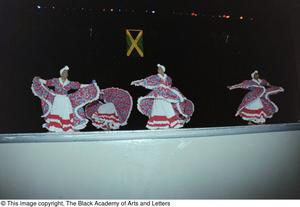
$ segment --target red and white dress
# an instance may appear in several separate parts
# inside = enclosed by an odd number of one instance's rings
[[[113,88],[108,88],[101,90],[99,100],[93,102],[89,104],[85,107],[85,112],[87,117],[91,120],[93,125],[98,129],[104,129],[102,130],[112,129],[116,130],[123,126],[127,125],[127,121],[130,115],[132,108],[132,98],[130,94],[125,90],[117,88],[111,87]]]
[[[42,116],[45,120],[45,124],[43,124],[43,128],[45,128],[52,132],[70,132],[80,130],[86,127],[88,121],[85,117],[83,106],[93,101],[98,99],[100,91],[96,83],[90,84],[80,84],[79,82],[75,82],[67,80],[63,82],[61,78],[54,78],[49,80],[45,80],[34,78],[32,85],[32,89],[33,93],[41,99],[43,114]],[[72,89],[76,89],[77,91],[71,94],[67,93]],[[48,89],[53,86],[54,90]]]
[[[244,120],[258,124],[262,124],[265,123],[267,118],[272,118],[274,114],[279,110],[276,104],[270,100],[269,96],[284,91],[282,87],[271,86],[266,80],[258,79],[259,80],[254,79],[248,80],[242,82],[242,83],[231,86],[230,88],[233,89],[241,88],[251,90],[245,96],[242,101],[236,113],[236,116],[240,116]]]
[[[185,123],[189,122],[190,118],[194,111],[194,105],[191,101],[184,97],[178,89],[172,86],[172,79],[164,73],[163,77],[160,73],[156,75],[153,75],[141,80],[134,81],[133,84],[137,86],[142,86],[148,89],[152,90],[149,94],[145,96],[138,99],[138,110],[143,114],[149,117],[146,128],[151,129],[179,128],[183,127]]]

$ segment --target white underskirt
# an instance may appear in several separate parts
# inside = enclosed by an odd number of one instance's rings
[[[53,102],[52,108],[50,114],[54,115],[58,115],[63,119],[67,119],[67,121],[70,117],[70,114],[73,114],[73,109],[69,98],[65,95],[56,95]]]
[[[172,117],[176,115],[173,108],[171,103],[162,99],[154,99],[151,115],[152,116],[166,116],[168,118]]]
[[[104,103],[106,104],[102,104],[98,109],[98,113],[103,114],[117,114],[116,108],[115,107],[113,103]]]
[[[258,98],[256,99],[245,107],[250,110],[255,110],[263,108],[263,105],[260,99],[261,98]]]

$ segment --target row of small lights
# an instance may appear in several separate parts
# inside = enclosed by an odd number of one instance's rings
[[[175,15],[181,15],[196,17],[200,16],[200,13],[196,12],[197,11],[187,12],[183,12],[173,11],[172,13]],[[122,11],[122,9],[107,8],[103,8],[99,10],[103,12],[122,12]],[[212,15],[210,16],[214,18],[216,17],[218,18],[229,19],[233,17],[227,14],[222,14],[224,15]],[[38,9],[50,9],[48,8],[55,10],[56,8],[55,6],[51,6],[49,7],[45,6],[45,7],[38,5],[35,7]],[[145,10],[145,13],[150,14],[155,14],[158,12],[154,10]],[[242,20],[250,19],[252,22],[254,19],[253,17],[249,18],[247,18],[243,16],[239,16],[239,19]],[[126,12],[130,12],[134,13],[137,12],[133,9],[129,10],[128,9],[124,9],[123,11]],[[93,9],[86,9],[82,7],[80,10],[86,10],[93,11]],[[202,14],[202,16],[207,16],[204,14]],[[66,9],[69,10],[69,8]],[[74,8],[73,8],[74,10],[76,9]]]

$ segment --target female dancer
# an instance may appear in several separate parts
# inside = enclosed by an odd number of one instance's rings
[[[85,117],[83,106],[87,104],[98,99],[100,91],[97,84],[94,80],[92,84],[82,84],[68,80],[68,73],[70,67],[66,66],[60,70],[60,78],[55,78],[48,80],[44,80],[38,77],[34,77],[31,89],[35,96],[39,97],[41,101],[43,113],[42,117],[44,118],[46,123],[42,126],[52,132],[68,132],[77,131],[85,128],[88,121]],[[72,89],[77,89],[77,91],[73,93],[69,94],[67,93]],[[52,90],[48,87],[54,87],[54,90]]]
[[[152,90],[149,94],[145,96],[138,99],[138,110],[143,114],[149,117],[146,127],[149,129],[182,128],[185,123],[189,122],[190,118],[194,111],[194,107],[193,103],[182,95],[180,91],[176,88],[172,86],[172,79],[165,73],[166,69],[163,65],[157,64],[157,70],[158,74],[150,76],[144,79],[133,81],[130,85],[140,86],[144,87],[148,89]]]
[[[244,120],[248,121],[248,124],[261,124],[265,123],[267,118],[272,118],[274,113],[278,112],[278,108],[275,103],[270,100],[268,96],[285,91],[282,87],[271,86],[266,80],[259,78],[259,74],[257,70],[251,74],[252,79],[243,81],[242,83],[231,86],[227,86],[229,90],[240,88],[250,90],[245,96],[237,111],[235,116],[240,116]]]

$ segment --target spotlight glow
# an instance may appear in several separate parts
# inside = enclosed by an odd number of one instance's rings
[[[191,16],[195,16],[195,17],[199,15],[195,12],[193,12],[192,11]]]

